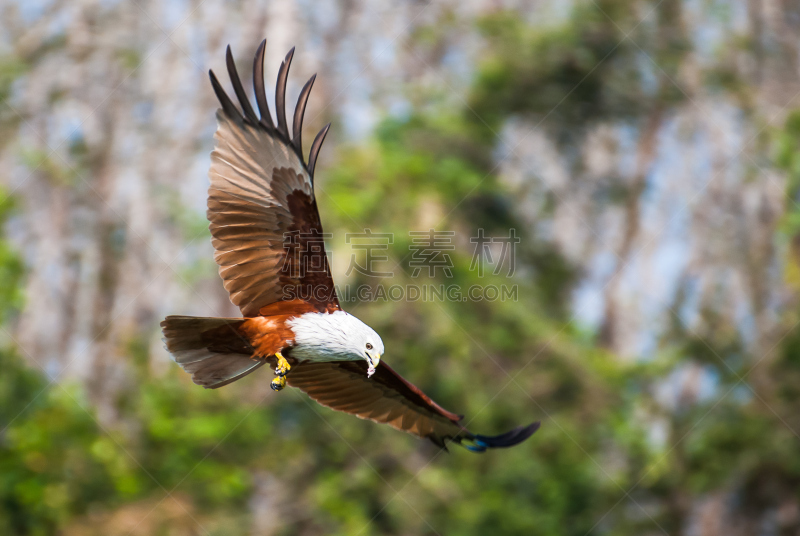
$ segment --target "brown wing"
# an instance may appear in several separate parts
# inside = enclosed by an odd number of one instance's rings
[[[286,81],[293,50],[287,56],[280,69],[276,89],[277,127],[273,124],[266,101],[263,76],[264,40],[259,47],[254,64],[254,90],[261,118],[257,118],[239,79],[229,47],[227,53],[227,68],[242,111],[238,110],[221,87],[214,74],[210,72],[211,81],[222,107],[217,113],[218,127],[215,136],[215,148],[211,155],[209,199],[207,213],[219,271],[232,302],[240,308],[244,316],[258,316],[262,308],[279,301],[301,299],[310,303],[319,311],[340,309],[324,247],[322,227],[313,188],[313,175],[316,158],[329,125],[320,132],[312,145],[308,166],[303,160],[301,138],[302,119],[314,77],[303,88],[294,114],[293,135],[290,140],[285,114]]]
[[[307,362],[294,365],[286,378],[290,386],[299,388],[320,404],[335,410],[353,414],[361,418],[388,424],[396,429],[429,439],[441,447],[445,447],[445,440],[452,440],[460,443],[465,440],[473,443],[466,447],[479,452],[488,448],[512,446],[529,437],[539,426],[538,422],[526,427],[517,428],[503,435],[490,437],[472,434],[458,423],[463,417],[443,409],[415,386],[403,378],[384,362],[380,363],[372,377],[367,377],[367,365],[365,361]]]

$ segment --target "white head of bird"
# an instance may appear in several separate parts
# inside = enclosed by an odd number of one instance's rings
[[[307,313],[291,320],[288,323],[295,335],[295,346],[292,350],[292,356],[303,360],[318,361],[354,361],[365,359],[368,365],[368,377],[373,374],[384,352],[384,345],[379,335],[371,328],[354,316],[342,311],[337,311],[331,314],[325,313]]]

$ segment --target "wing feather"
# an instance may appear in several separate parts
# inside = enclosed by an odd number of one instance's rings
[[[266,48],[266,39],[263,39],[258,48],[254,59],[253,74],[254,90],[259,111],[261,116],[260,123],[269,133],[275,129],[271,116],[267,102],[264,81],[264,73],[263,69],[265,46]]]
[[[239,77],[229,44],[226,51],[226,66],[237,97],[244,113],[246,119],[250,121],[254,124],[258,124],[258,119],[255,114]]]
[[[293,119],[293,136],[292,143],[298,153],[302,154],[302,140],[301,136],[302,132],[302,124],[307,102],[311,89],[316,78],[316,73],[308,81],[302,89],[297,102]]]
[[[354,361],[341,362],[306,362],[295,364],[287,377],[289,385],[300,389],[321,405],[377,422],[387,424],[399,430],[429,439],[437,445],[444,447],[447,440],[463,443],[466,448],[481,452],[489,448],[512,446],[526,439],[538,428],[539,423],[517,428],[505,434],[493,437],[473,434],[458,423],[462,417],[444,409],[382,361],[371,378],[367,376],[366,362]]]
[[[295,48],[293,47],[286,56],[279,69],[278,77],[276,87],[276,94],[275,98],[276,104],[276,112],[278,123],[277,128],[287,140],[289,135],[285,112],[285,101],[286,85],[291,64]]]
[[[386,363],[381,363],[372,378],[368,378],[366,364],[358,362],[338,362],[312,363],[296,364],[287,378],[289,384],[302,390],[319,403],[331,408],[390,425],[397,429],[423,437],[434,435],[438,438],[457,438],[463,436],[465,430],[458,424],[459,416],[444,410],[399,376]],[[416,395],[409,386],[420,394]]]
[[[329,123],[317,134],[310,150],[308,168],[313,180],[313,175],[318,155],[325,138],[330,128],[331,124]]]
[[[313,173],[303,160],[301,140],[302,120],[314,77],[303,87],[294,113],[293,138],[289,138],[285,109],[286,85],[294,48],[282,63],[276,85],[276,109],[277,127],[273,124],[266,101],[263,74],[264,42],[254,58],[254,91],[260,119],[256,115],[240,80],[229,46],[226,53],[226,65],[241,112],[225,92],[214,74],[210,73],[212,85],[223,108],[217,112],[218,127],[209,175],[210,183],[207,214],[220,275],[233,303],[239,306],[244,316],[256,316],[268,305],[295,297],[296,292],[287,292],[288,287],[313,288],[314,292],[302,294],[317,311],[331,311],[339,308],[322,240],[324,236],[313,189]],[[315,164],[321,142],[318,136],[313,145],[311,154]],[[318,292],[319,287],[324,287],[325,292]]]

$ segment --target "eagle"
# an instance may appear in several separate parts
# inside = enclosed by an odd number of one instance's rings
[[[475,452],[516,445],[531,436],[539,427],[538,421],[497,436],[474,435],[459,423],[464,417],[446,410],[381,360],[385,349],[382,339],[370,326],[341,309],[325,251],[314,185],[315,166],[330,123],[321,130],[312,143],[307,162],[304,158],[301,138],[304,112],[316,74],[303,86],[296,104],[290,133],[285,110],[287,78],[295,48],[288,53],[280,66],[275,91],[275,121],[268,107],[264,79],[265,39],[257,49],[252,70],[257,116],[237,72],[229,45],[226,57],[227,69],[240,110],[232,101],[210,69],[211,85],[221,105],[216,114],[218,122],[210,165],[207,216],[220,275],[231,300],[241,310],[241,318],[209,318],[169,315],[161,324],[165,346],[175,361],[192,376],[193,382],[211,390],[227,385],[268,364],[276,372],[270,388],[278,392],[288,385],[299,389],[321,405],[395,428],[429,440],[444,449],[448,440]]]

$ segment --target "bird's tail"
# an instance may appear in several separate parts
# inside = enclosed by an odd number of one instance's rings
[[[467,449],[474,452],[484,452],[488,449],[493,448],[504,448],[514,446],[529,438],[540,426],[540,422],[537,421],[527,426],[519,426],[506,433],[495,436],[487,436],[476,434],[470,434],[459,441],[462,446]]]
[[[165,346],[177,363],[187,372],[191,374],[193,382],[208,388],[216,388],[226,385],[243,377],[267,362],[263,357],[253,357],[254,349],[239,328],[245,322],[244,318],[209,318],[182,316],[168,316],[161,324]]]

